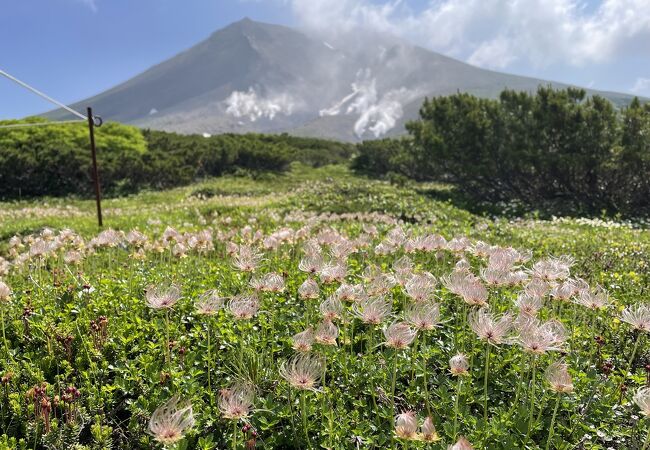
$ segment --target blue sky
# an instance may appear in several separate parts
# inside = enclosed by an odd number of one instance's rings
[[[193,45],[221,27],[247,16],[257,20],[290,25],[327,33],[358,27],[366,27],[399,35],[418,44],[483,67],[608,90],[650,95],[650,0],[269,0],[6,0],[0,13],[0,68],[18,77],[62,101],[70,103],[100,92]],[[50,109],[44,101],[0,78],[0,118],[20,117]]]

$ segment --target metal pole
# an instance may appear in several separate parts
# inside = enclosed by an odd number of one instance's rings
[[[103,226],[101,206],[101,194],[97,163],[94,130],[95,125],[91,107],[87,107],[87,115],[89,130],[90,144],[92,157],[93,169],[93,178],[96,201],[98,224],[100,228]]]

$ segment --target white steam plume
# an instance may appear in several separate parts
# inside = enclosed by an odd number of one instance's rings
[[[247,92],[241,91],[235,91],[224,101],[227,107],[226,112],[238,118],[247,117],[252,123],[263,117],[273,120],[277,114],[283,114],[288,116],[292,114],[296,104],[292,97],[286,94],[279,95],[267,98],[261,98],[251,86]]]
[[[403,115],[402,102],[406,102],[415,97],[415,92],[404,87],[389,91],[380,97],[377,90],[377,80],[372,75],[370,69],[358,71],[356,80],[352,85],[352,92],[329,108],[320,111],[320,116],[338,116],[347,104],[345,114],[360,114],[354,125],[354,133],[361,138],[366,132],[370,132],[376,137],[380,137],[396,126],[397,122]]]

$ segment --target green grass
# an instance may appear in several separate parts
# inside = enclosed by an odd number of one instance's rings
[[[224,177],[162,192],[147,192],[103,201],[105,228],[127,231],[138,228],[153,244],[169,226],[184,234],[211,228],[215,249],[202,254],[188,249],[184,257],[173,257],[171,249],[149,245],[140,261],[134,247],[124,242],[88,251],[90,240],[98,234],[93,200],[47,199],[0,204],[0,254],[10,261],[26,252],[45,227],[79,232],[84,242],[69,242],[42,261],[34,256],[0,276],[14,290],[10,301],[1,303],[9,353],[1,347],[0,375],[10,375],[0,389],[0,448],[144,449],[161,447],[146,430],[153,411],[174,394],[192,401],[196,422],[177,448],[244,448],[244,440],[256,440],[257,448],[280,449],[303,448],[446,448],[462,433],[479,449],[546,448],[557,397],[544,379],[543,369],[563,357],[575,384],[575,393],[560,396],[549,448],[640,449],[648,426],[631,400],[634,392],[647,383],[644,367],[650,360],[647,336],[642,335],[630,374],[625,373],[638,334],[617,319],[624,306],[647,302],[650,277],[650,232],[643,225],[575,219],[544,220],[475,214],[429,192],[445,190],[446,186],[410,184],[402,187],[355,176],[343,165],[312,169],[296,163],[288,173],[250,178]],[[551,256],[570,255],[576,259],[570,276],[607,289],[612,305],[596,312],[579,305],[546,299],[539,318],[560,320],[571,334],[561,351],[537,356],[535,382],[531,384],[531,357],[515,344],[492,347],[487,379],[485,369],[486,347],[466,324],[467,305],[439,282],[434,291],[443,322],[435,330],[421,333],[407,349],[396,351],[383,345],[382,329],[402,316],[411,302],[404,288],[395,285],[386,294],[395,316],[375,328],[354,317],[352,304],[344,300],[336,347],[315,344],[312,353],[325,360],[327,369],[317,391],[302,394],[280,376],[280,366],[292,356],[291,336],[321,322],[319,304],[337,291],[339,283],[320,282],[319,300],[299,300],[298,289],[308,275],[299,270],[306,239],[332,229],[349,240],[365,235],[372,244],[348,256],[346,283],[369,285],[363,273],[370,265],[392,274],[396,260],[408,255],[417,274],[428,270],[439,280],[450,273],[461,256],[447,250],[383,255],[373,249],[397,224],[414,236],[432,233],[532,251],[532,263]],[[271,272],[283,274],[284,292],[259,292],[260,310],[252,319],[236,321],[225,309],[212,318],[199,315],[193,306],[202,293],[213,288],[226,298],[251,291],[249,274],[236,269],[226,247],[229,242],[251,245],[265,256],[252,278]],[[393,416],[402,410],[415,410],[420,422],[429,414],[441,439],[436,444],[394,438]],[[226,420],[219,408],[220,390],[238,381],[255,385],[253,411],[241,421]],[[168,313],[147,307],[144,291],[148,285],[181,285],[182,298]],[[460,387],[457,434],[453,430],[458,384],[448,371],[448,359],[460,350],[469,355],[471,372]],[[514,310],[513,303],[520,291],[519,287],[489,287],[491,309],[498,314]],[[285,226],[299,232],[272,249],[268,237]],[[76,246],[85,257],[79,266],[64,263],[63,255]],[[463,252],[476,275],[487,263],[479,256]],[[79,390],[79,398],[67,403],[60,399],[70,385]],[[109,320],[105,335],[92,326],[102,315]],[[487,381],[489,423],[484,422],[484,379]],[[20,235],[24,246],[12,253],[9,238]],[[366,225],[376,225],[378,236],[366,235]],[[50,403],[48,416],[39,408],[43,398]],[[46,382],[43,396],[33,390]],[[323,254],[329,259],[329,246],[323,244]],[[167,358],[167,341],[173,342]]]

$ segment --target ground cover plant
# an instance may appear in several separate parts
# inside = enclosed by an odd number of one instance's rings
[[[257,179],[226,177],[174,190],[113,199],[105,203],[107,230],[96,230],[91,201],[54,199],[0,204],[0,310],[2,314],[0,448],[148,449],[309,448],[647,449],[650,411],[648,336],[650,313],[647,296],[650,238],[644,224],[577,219],[536,220],[478,216],[426,196],[426,185],[400,187],[353,176],[343,167],[308,168],[295,164],[290,173]]]

